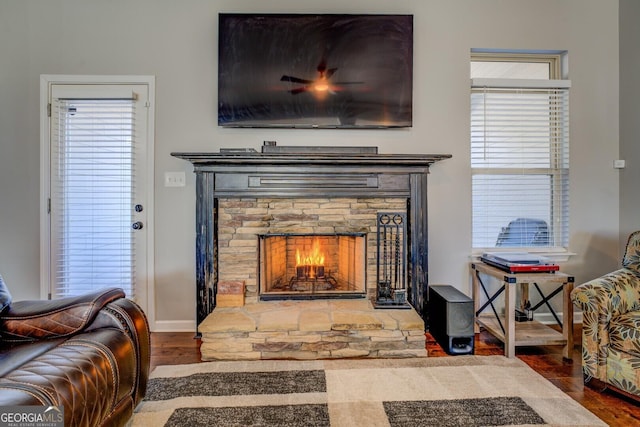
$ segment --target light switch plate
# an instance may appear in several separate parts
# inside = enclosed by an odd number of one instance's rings
[[[619,169],[625,168],[626,164],[625,160],[614,160],[613,165],[614,168]]]
[[[184,187],[186,184],[186,177],[185,172],[165,172],[164,177],[164,187]]]

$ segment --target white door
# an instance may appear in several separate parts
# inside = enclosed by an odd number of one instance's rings
[[[50,298],[76,295],[107,287],[120,287],[145,309],[147,305],[149,273],[148,254],[150,208],[148,173],[150,151],[149,112],[149,86],[144,84],[73,84],[51,83],[48,87],[49,113],[49,193],[47,202],[49,239],[48,248],[48,291]]]

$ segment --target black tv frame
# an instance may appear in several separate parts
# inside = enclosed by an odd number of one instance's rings
[[[253,13],[220,13],[218,32],[218,125],[222,127],[279,128],[331,128],[348,129],[403,128],[412,126],[413,80],[413,16],[384,14],[275,14]]]

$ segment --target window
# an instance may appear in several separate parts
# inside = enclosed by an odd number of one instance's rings
[[[565,248],[568,243],[568,230],[569,124],[568,120],[569,80],[559,80],[561,54],[489,54],[471,52],[471,133],[472,207],[473,211],[472,240],[474,248],[514,247]]]
[[[52,212],[57,213],[55,227],[60,257],[56,270],[56,296],[78,295],[98,288],[117,286],[123,288],[128,295],[133,295],[134,274],[132,267],[134,260],[131,225],[135,220],[132,213],[134,171],[130,166],[134,156],[134,102],[130,100],[72,100],[56,99],[53,105],[53,119],[58,143],[52,151],[58,178],[52,192]]]

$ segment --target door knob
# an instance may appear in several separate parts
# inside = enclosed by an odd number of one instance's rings
[[[139,230],[143,228],[143,223],[139,221],[132,223],[132,228],[135,230]]]

